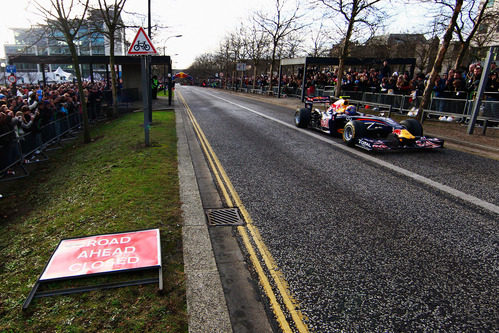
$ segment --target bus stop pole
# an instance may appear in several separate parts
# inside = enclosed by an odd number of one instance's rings
[[[172,87],[173,83],[172,68],[172,62],[170,57],[168,68],[168,105],[171,106],[172,102]]]
[[[280,62],[279,70],[278,83],[278,87],[277,98],[280,98],[281,96],[281,88],[282,80],[281,82],[282,72],[282,65]]]

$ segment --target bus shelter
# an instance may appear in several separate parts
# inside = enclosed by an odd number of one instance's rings
[[[122,69],[122,73],[123,89],[138,90],[138,98],[141,98],[141,56],[114,56],[115,65],[121,65]],[[39,64],[42,70],[43,83],[46,84],[45,69],[45,65],[52,64],[72,64],[72,57],[68,55],[34,56],[22,55],[13,55],[8,57],[9,64]],[[93,81],[93,65],[100,64],[109,65],[110,61],[110,56],[78,56],[79,64],[89,64],[91,81]],[[162,65],[167,67],[168,77],[172,78],[172,64],[170,56],[150,56],[151,60],[151,65]],[[109,73],[108,66],[106,66],[106,77],[108,81],[108,86],[110,86],[109,81]],[[172,88],[171,79],[168,88],[169,96],[173,96],[171,92]],[[169,102],[171,105],[171,97],[169,97]]]

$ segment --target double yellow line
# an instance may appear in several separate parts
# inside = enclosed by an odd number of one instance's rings
[[[195,132],[198,137],[211,169],[220,188],[226,203],[229,207],[238,207],[246,222],[246,226],[238,226],[237,228],[250,257],[250,259],[258,275],[261,284],[268,298],[277,321],[283,331],[287,333],[293,331],[278,301],[271,284],[257,255],[257,250],[264,264],[281,296],[282,300],[287,311],[291,317],[295,327],[300,333],[309,332],[303,320],[303,315],[297,307],[298,303],[293,298],[290,294],[288,286],[278,269],[278,267],[264,243],[250,216],[239,197],[225,171],[200,127],[181,93],[177,91],[177,95],[184,105],[187,114],[193,126]]]

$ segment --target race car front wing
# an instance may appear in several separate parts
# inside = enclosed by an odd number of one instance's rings
[[[424,137],[419,137],[414,140],[406,141],[402,141],[386,139],[362,138],[355,144],[358,147],[368,151],[379,151],[402,150],[411,150],[432,149],[443,148],[444,144],[444,140],[438,138]]]

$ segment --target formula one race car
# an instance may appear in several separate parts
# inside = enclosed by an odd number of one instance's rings
[[[344,142],[350,146],[356,146],[369,151],[385,151],[401,149],[427,149],[442,148],[444,143],[442,139],[423,136],[423,127],[416,119],[409,119],[403,120],[399,123],[389,118],[359,113],[354,105],[351,105],[346,97],[341,97],[331,105],[329,97],[315,97],[306,99],[304,108],[298,109],[295,114],[295,126],[302,128],[313,128],[328,133],[333,136],[342,136]],[[325,106],[323,111],[313,106],[319,102]]]

